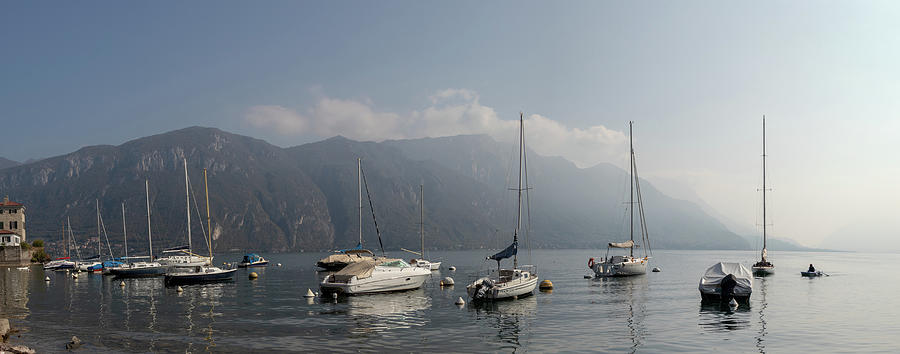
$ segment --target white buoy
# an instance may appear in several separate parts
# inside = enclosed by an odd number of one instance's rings
[[[47,282],[51,281],[50,280],[50,279],[47,275],[44,280]]]
[[[661,269],[658,267],[654,267],[652,270],[652,272],[661,272]]]
[[[78,273],[73,273],[72,277],[74,278],[78,278]]]
[[[280,267],[283,265],[281,263],[277,263],[277,266]]]
[[[310,290],[312,289],[308,289],[307,293],[303,296],[306,298],[311,298],[315,297],[315,294]]]
[[[183,288],[180,286],[178,286],[176,290],[179,293],[183,292]]]
[[[465,305],[465,301],[462,297],[458,297],[458,298],[455,303],[455,304],[460,306]]]
[[[457,270],[456,269],[456,267],[454,266],[450,266],[448,269],[448,270],[453,271]]]
[[[729,303],[729,306],[732,310],[737,308],[739,305],[737,301],[736,301],[733,297]]]
[[[125,285],[126,285],[124,281],[121,281],[119,285],[121,287],[125,287]]]
[[[455,284],[453,279],[450,277],[446,277],[440,281],[440,286],[452,286]]]
[[[336,300],[338,299],[338,295],[335,291],[335,293],[332,293],[332,298]]]

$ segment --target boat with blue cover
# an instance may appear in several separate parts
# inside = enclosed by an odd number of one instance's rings
[[[265,266],[268,265],[269,261],[262,257],[257,254],[252,253],[250,254],[245,254],[242,261],[238,265],[238,267],[246,268],[247,267]]]

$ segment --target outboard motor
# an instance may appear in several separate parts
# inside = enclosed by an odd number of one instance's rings
[[[726,302],[734,297],[734,289],[737,285],[736,277],[732,274],[728,274],[728,275],[724,277],[721,281],[720,285],[721,293],[721,301]]]

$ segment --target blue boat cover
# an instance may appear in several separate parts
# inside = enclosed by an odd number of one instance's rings
[[[356,247],[352,248],[339,250],[338,252],[345,253],[346,251],[353,250],[362,250],[363,248],[362,244],[360,243],[358,243]]]
[[[245,254],[243,257],[243,263],[251,263],[256,262],[260,260],[260,256],[256,254]]]
[[[503,259],[509,258],[517,254],[517,242],[518,241],[514,242],[504,250],[489,257],[486,259],[491,259],[499,261]]]

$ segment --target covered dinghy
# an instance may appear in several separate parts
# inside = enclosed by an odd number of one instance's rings
[[[702,277],[699,284],[699,289],[703,300],[728,301],[733,298],[742,301],[748,300],[752,292],[753,276],[751,270],[739,263],[732,263],[720,262],[708,268]]]

